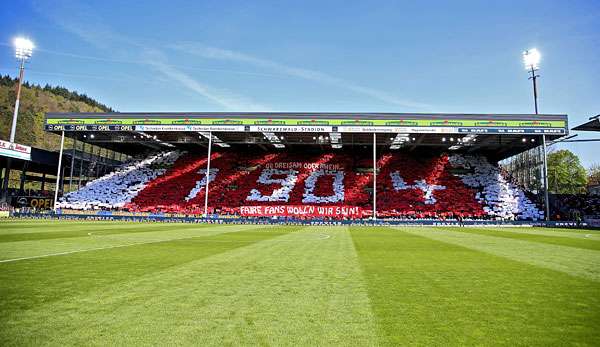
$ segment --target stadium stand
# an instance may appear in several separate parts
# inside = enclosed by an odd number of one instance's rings
[[[121,208],[146,187],[147,183],[164,174],[167,167],[171,166],[177,160],[181,153],[176,151],[172,151],[153,155],[143,160],[126,164],[117,170],[95,180],[87,184],[79,190],[66,194],[58,203],[58,208],[64,208],[84,210],[93,209],[108,209]]]
[[[367,156],[341,152],[301,153],[244,153],[225,151],[212,153],[209,180],[209,212],[224,215],[240,214],[240,206],[284,205],[337,206],[360,207],[364,217],[372,215],[372,187],[373,183],[372,160]],[[500,169],[481,156],[446,155],[432,156],[408,154],[403,152],[382,153],[377,159],[378,163],[377,183],[378,215],[383,218],[436,219],[455,218],[519,220],[541,220],[544,214],[527,197],[522,190],[504,178]],[[136,162],[90,183],[78,191],[66,195],[58,205],[63,208],[78,209],[122,209],[134,212],[164,212],[186,214],[203,214],[204,208],[207,157],[195,154],[176,152],[168,152],[152,156],[142,161]]]
[[[556,214],[557,220],[576,220],[577,217],[582,218],[586,217],[595,218],[600,218],[600,196],[597,196],[585,194],[556,194],[552,196],[552,200]]]
[[[519,187],[507,181],[503,176],[500,169],[496,166],[490,164],[484,157],[478,156],[461,156],[455,155],[450,157],[451,165],[464,168],[472,168],[472,173],[458,175],[466,186],[480,189],[476,196],[479,201],[487,205],[484,209],[488,215],[511,219],[516,216],[519,219],[530,219],[537,220],[543,218],[543,214]]]

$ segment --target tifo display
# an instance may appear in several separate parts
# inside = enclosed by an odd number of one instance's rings
[[[324,218],[344,219],[367,218],[373,215],[373,160],[368,156],[341,152],[325,153],[258,153],[217,152],[212,154],[209,176],[206,175],[208,157],[185,152],[173,151],[156,154],[137,162],[126,164],[116,171],[89,183],[80,189],[65,195],[58,204],[60,208],[84,210],[107,209],[120,209],[136,212],[163,212],[196,215],[203,214],[207,182],[209,186],[208,212],[212,214],[263,217]],[[378,218],[408,218],[415,219],[457,217],[484,219],[493,218],[507,220],[542,220],[544,214],[518,187],[507,181],[497,166],[490,163],[485,157],[453,154],[426,157],[395,152],[383,153],[377,158],[376,208]]]

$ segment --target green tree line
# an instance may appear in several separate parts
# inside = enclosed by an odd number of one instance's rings
[[[46,112],[113,112],[113,109],[91,98],[85,94],[69,90],[63,87],[52,86],[48,85],[44,86],[24,82],[21,95],[19,114],[15,141],[22,144],[53,151],[58,150],[60,143],[60,136],[49,133],[44,130]],[[8,140],[13,116],[16,93],[17,79],[7,76],[0,76],[0,139]],[[65,143],[67,149],[73,144],[70,140],[66,139]]]
[[[75,91],[72,91],[60,86],[52,86],[48,84],[42,87],[41,85],[35,84],[31,84],[25,80],[22,87],[35,90],[42,90],[64,98],[68,100],[86,103],[86,104],[99,109],[105,112],[114,112],[114,110],[90,97],[85,94],[81,94]],[[18,79],[7,75],[0,75],[0,85],[10,87],[16,86]]]

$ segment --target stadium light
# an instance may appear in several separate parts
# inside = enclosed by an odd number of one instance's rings
[[[226,148],[228,147],[232,147],[227,143],[223,142],[222,140],[215,135],[212,135],[212,132],[197,132],[201,135],[207,139],[209,139],[209,142],[214,142],[214,144],[220,147]]]
[[[404,143],[409,142],[410,140],[409,134],[403,133],[398,133],[395,138],[392,139],[392,143],[391,144],[390,149],[394,150],[402,147]]]
[[[337,149],[342,148],[341,137],[341,133],[337,132],[330,132],[329,135],[330,142],[333,149]]]
[[[20,37],[18,37],[14,39],[15,51],[15,55],[17,59],[22,60],[26,60],[30,58],[32,54],[33,48],[34,50],[34,45],[32,41],[26,38]]]
[[[523,60],[525,67],[526,70],[535,70],[539,69],[539,63],[541,59],[541,55],[539,51],[535,48],[533,48],[523,52]]]
[[[282,136],[281,140],[275,133],[271,132],[263,132],[262,134],[264,135],[265,139],[272,143],[275,148],[285,148],[285,145],[281,143]]]

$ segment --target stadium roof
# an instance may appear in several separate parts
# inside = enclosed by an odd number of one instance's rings
[[[123,113],[116,112],[112,113],[47,113],[46,117],[49,122],[62,120],[67,124],[77,124],[76,120],[103,120],[105,124],[110,124],[111,120],[125,125],[130,118],[133,124],[156,124],[162,120],[162,124],[208,124],[208,121],[223,121],[218,124],[240,124],[239,121],[246,121],[242,124],[263,124],[263,121],[269,121],[281,124],[281,120],[291,125],[297,119],[310,122],[302,124],[307,125],[313,123],[321,124],[326,123],[333,125],[344,125],[348,120],[355,121],[371,122],[373,126],[392,122],[394,125],[412,120],[422,121],[453,120],[504,121],[508,120],[529,121],[566,121],[568,116],[560,114],[466,114],[448,113],[329,113],[295,112],[173,112],[169,113],[147,112],[141,112]],[[134,123],[137,119],[138,123]]]
[[[58,166],[58,161],[59,153],[56,151],[50,151],[38,148],[32,147],[30,160],[15,158],[11,158],[13,169],[21,169],[25,165],[27,172],[32,172],[42,174],[56,175]],[[71,156],[74,155],[78,162],[74,167],[74,174],[79,176],[80,171],[85,172],[88,170],[90,162],[96,161],[103,165],[112,166],[119,164],[119,162],[115,160],[89,153],[84,153],[79,150],[73,151],[71,149],[63,151],[63,161],[62,166],[70,171],[71,163]],[[0,155],[0,168],[6,167],[8,158]],[[83,163],[79,161],[81,158],[85,159]]]
[[[597,132],[600,131],[600,115],[597,115],[593,117],[590,117],[588,122],[582,124],[574,128],[573,129],[573,130],[582,131],[593,131]]]
[[[130,154],[175,147],[200,150],[207,146],[210,134],[216,147],[253,146],[268,150],[287,149],[310,145],[320,149],[339,149],[372,145],[374,132],[379,146],[393,150],[403,150],[428,149],[442,151],[484,152],[490,156],[501,159],[539,145],[542,135],[546,135],[550,140],[560,138],[568,133],[568,120],[566,115],[500,114],[461,114],[361,113],[209,113],[180,112],[176,113],[47,113],[45,130],[56,133],[65,132],[66,136]]]

